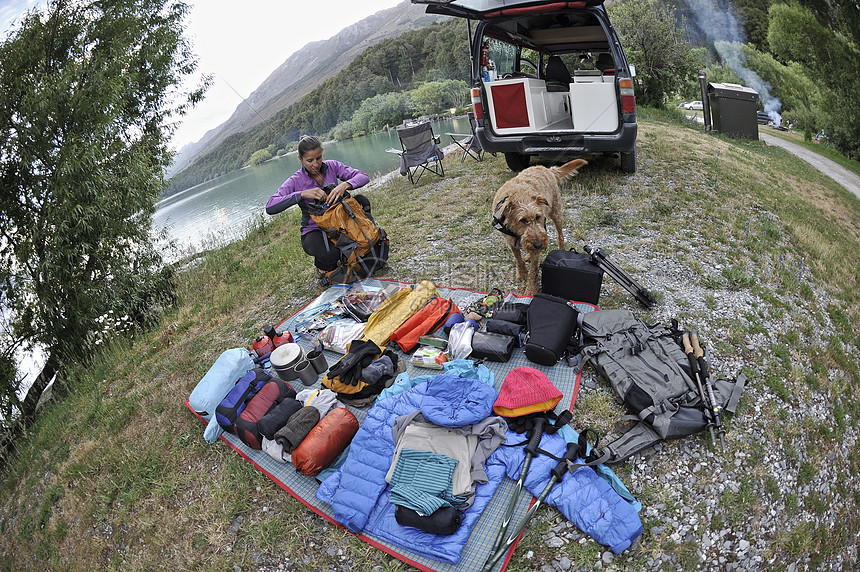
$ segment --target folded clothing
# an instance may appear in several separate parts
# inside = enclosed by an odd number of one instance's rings
[[[262,451],[266,453],[278,462],[287,463],[291,462],[291,454],[284,453],[282,445],[277,442],[278,441],[268,439],[263,437],[261,445],[262,447]]]
[[[275,433],[275,441],[282,445],[284,453],[292,453],[301,443],[320,420],[320,415],[318,410],[314,407],[301,407],[298,411],[291,416],[286,425]]]
[[[341,406],[337,399],[337,394],[329,389],[315,389],[311,388],[299,392],[296,398],[305,406],[314,407],[320,412],[320,418],[324,418],[327,414],[335,408]]]
[[[390,480],[391,487],[389,499],[392,504],[412,508],[423,514],[431,514],[443,506],[457,506],[467,500],[463,497],[453,495],[453,474],[458,462],[450,457],[428,451],[403,448],[401,452]]]
[[[272,441],[276,432],[283,427],[284,427],[292,415],[302,408],[302,403],[296,399],[287,397],[272,409],[265,415],[257,421],[257,427],[262,436]]]

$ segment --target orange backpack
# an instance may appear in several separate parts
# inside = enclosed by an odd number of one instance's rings
[[[323,276],[323,284],[350,283],[356,280],[370,276],[376,271],[384,267],[389,255],[389,241],[385,232],[355,198],[349,197],[342,200],[324,210],[309,208],[308,212],[313,220],[326,235],[334,247],[338,249],[341,255],[341,266]]]

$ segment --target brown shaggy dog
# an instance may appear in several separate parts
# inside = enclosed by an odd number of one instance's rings
[[[559,182],[577,174],[579,168],[588,163],[582,159],[577,159],[557,167],[532,166],[524,170],[501,186],[493,201],[493,226],[503,233],[516,262],[518,280],[527,282],[525,295],[533,296],[537,293],[538,273],[541,253],[548,249],[547,218],[552,220],[556,228],[559,249],[566,249],[562,231],[561,204]],[[521,249],[526,251],[530,266],[527,272]]]

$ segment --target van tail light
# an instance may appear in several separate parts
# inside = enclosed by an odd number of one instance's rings
[[[472,105],[475,118],[478,119],[483,119],[483,115],[482,104],[481,99],[480,88],[471,88],[470,92]]]
[[[633,86],[633,82],[631,78],[623,78],[619,80],[620,93],[621,95],[622,111],[625,113],[635,113],[635,99]]]

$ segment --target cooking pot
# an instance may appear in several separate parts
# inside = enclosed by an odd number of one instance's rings
[[[298,380],[299,376],[295,366],[306,359],[300,346],[295,343],[287,343],[274,349],[270,356],[270,363],[272,368],[280,378],[286,381]]]

